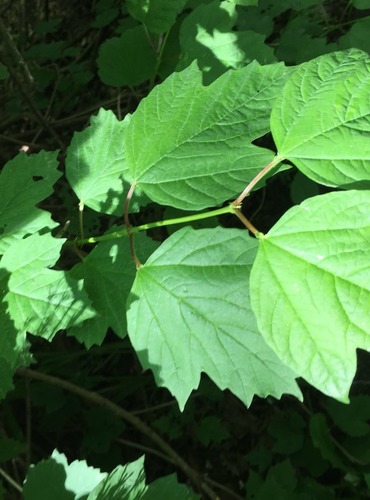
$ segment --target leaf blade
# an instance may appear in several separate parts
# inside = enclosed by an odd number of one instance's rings
[[[366,191],[348,191],[331,193],[309,199],[286,213],[260,243],[260,247],[251,274],[251,302],[261,332],[268,344],[284,362],[322,392],[341,401],[348,401],[348,393],[356,368],[356,348],[369,349],[370,337],[367,322],[367,313],[370,303],[368,238],[370,231],[369,209],[370,205],[370,193]]]
[[[133,287],[128,309],[128,327],[130,339],[144,367],[152,369],[158,384],[167,387],[183,407],[191,391],[198,386],[201,372],[206,372],[221,389],[228,388],[248,405],[255,394],[264,395],[270,394],[280,397],[285,391],[299,396],[292,372],[281,364],[265,344],[257,329],[248,302],[247,288],[249,269],[254,257],[256,243],[246,232],[238,230],[208,229],[196,231],[188,227],[179,231],[166,240],[138,272]]]

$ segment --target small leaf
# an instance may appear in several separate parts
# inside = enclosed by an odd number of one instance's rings
[[[81,132],[75,132],[68,151],[66,162],[66,173],[68,181],[81,202],[95,211],[122,216],[125,198],[130,186],[126,179],[128,174],[124,146],[124,138],[130,119],[130,115],[126,115],[125,120],[119,121],[110,110],[100,109],[99,115],[91,117],[91,125]],[[138,211],[140,198],[135,197],[130,205],[130,211]]]
[[[219,204],[241,192],[245,186],[273,157],[272,151],[255,146],[252,141],[268,132],[271,107],[284,82],[286,71],[283,65],[261,66],[254,61],[247,67],[234,71],[229,71],[208,87],[204,87],[201,82],[202,75],[195,63],[182,72],[173,74],[163,83],[155,87],[146,99],[142,100],[132,117],[125,135],[125,146],[126,156],[132,178],[153,201],[185,210],[198,210]]]
[[[216,0],[208,4],[201,4],[188,15],[182,23],[180,31],[180,41],[183,52],[179,68],[183,68],[189,65],[192,61],[197,60],[199,66],[205,76],[204,81],[209,84],[229,68],[240,68],[248,64],[254,59],[263,64],[275,61],[273,49],[264,44],[265,36],[253,31],[235,31],[234,26],[237,18],[235,2]]]
[[[147,487],[145,483],[144,456],[134,462],[126,464],[125,466],[118,466],[90,493],[87,500],[138,500],[142,499]]]
[[[251,301],[261,333],[284,363],[318,389],[330,396],[344,402],[348,401],[348,392],[356,370],[356,348],[370,349],[370,331],[368,317],[370,305],[370,284],[369,273],[370,251],[370,191],[349,191],[332,193],[308,199],[299,206],[289,210],[260,242],[260,246],[251,274]]]
[[[82,288],[82,281],[73,280],[67,272],[47,269],[58,260],[64,240],[52,238],[49,234],[41,235],[35,234],[25,239],[15,242],[5,253],[0,263],[1,265],[0,271],[3,278],[9,274],[8,289],[4,299],[8,304],[8,311],[15,326],[19,331],[28,331],[34,335],[38,335],[50,340],[58,330],[67,328],[94,316],[95,312],[91,309],[89,300],[85,292]]]
[[[168,388],[178,401],[180,408],[183,408],[192,390],[198,387],[201,372],[205,372],[221,389],[229,389],[246,404],[250,404],[254,395],[279,397],[284,393],[301,395],[294,381],[294,374],[284,366],[265,344],[256,327],[255,320],[249,305],[248,294],[249,273],[255,254],[257,241],[249,237],[247,231],[227,230],[222,228],[195,230],[189,227],[172,234],[137,272],[128,309],[128,330],[131,341],[144,368],[149,368],[153,371],[157,384]]]
[[[54,450],[51,456],[48,460],[44,460],[38,463],[30,469],[27,475],[24,486],[24,496],[25,500],[50,500],[50,498],[58,500],[81,499],[86,497],[108,474],[102,473],[99,469],[88,466],[86,461],[75,461],[69,464],[64,454]]]
[[[106,325],[111,327],[118,336],[122,338],[127,335],[127,326],[124,312],[127,299],[135,277],[136,269],[130,255],[129,242],[127,236],[118,239],[100,242],[89,254],[82,263],[75,266],[72,274],[84,278],[84,287],[92,301],[93,306],[101,316],[88,321],[96,323],[102,328],[102,317]],[[159,245],[142,234],[138,234],[135,239],[139,259],[146,259]],[[84,336],[89,343],[88,330]],[[83,325],[77,329],[82,330]]]
[[[45,228],[51,229],[57,226],[49,213],[36,207],[37,204],[45,199],[53,192],[52,187],[61,174],[57,169],[57,162],[56,157],[58,152],[48,152],[43,151],[34,155],[28,155],[22,152],[4,166],[0,175],[0,254],[3,254],[12,243],[28,234],[32,234]]]
[[[274,106],[271,116],[271,129],[280,157],[290,160],[307,176],[319,183],[331,186],[356,187],[357,183],[368,186],[370,181],[370,106],[368,96],[368,88],[370,84],[370,59],[366,53],[356,49],[328,54],[301,65],[297,69],[288,80]]]
[[[125,31],[119,38],[117,37],[108,39],[101,45],[97,61],[99,76],[103,83],[116,87],[127,86],[133,86],[141,84],[155,75],[157,62],[154,52],[150,45],[144,29],[141,25]]]
[[[6,304],[3,300],[3,293],[0,296],[0,322],[1,326],[0,345],[0,399],[3,399],[9,390],[13,388],[12,378],[19,366],[24,366],[29,364],[32,358],[28,352],[28,344],[24,331],[16,331],[14,324],[6,310]],[[0,289],[6,291],[6,279],[0,280]]]
[[[130,15],[144,24],[150,33],[158,33],[158,34],[167,32],[175,22],[177,16],[185,6],[187,0],[127,0],[127,7]]]

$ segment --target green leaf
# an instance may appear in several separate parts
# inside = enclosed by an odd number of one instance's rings
[[[355,22],[351,27],[340,39],[338,43],[340,49],[357,48],[366,51],[368,54],[370,51],[370,44],[368,35],[370,27],[370,18],[366,17]],[[368,7],[366,8],[370,8],[370,1]]]
[[[143,366],[153,371],[157,384],[168,388],[178,401],[180,408],[183,408],[192,390],[198,386],[201,372],[205,372],[221,389],[229,389],[246,404],[250,404],[254,395],[279,397],[284,393],[290,393],[299,397],[300,393],[294,381],[294,374],[284,366],[266,345],[258,331],[249,305],[248,294],[249,273],[255,254],[257,241],[249,237],[247,231],[220,228],[195,231],[189,226],[170,236],[137,272],[127,313],[129,336]]]
[[[331,435],[326,417],[323,413],[316,413],[311,417],[310,424],[310,433],[312,441],[315,447],[319,449],[323,458],[329,461],[332,466],[346,470],[346,467],[334,441]]]
[[[119,37],[111,38],[105,41],[100,47],[97,61],[98,69],[98,74],[103,83],[117,87],[138,85],[153,77],[156,72],[157,60],[143,27],[139,25],[133,29],[127,30]]]
[[[150,33],[158,33],[158,34],[167,32],[175,22],[177,15],[181,12],[185,5],[187,0],[127,0],[127,7],[130,15],[144,24]]]
[[[328,400],[325,405],[327,411],[335,423],[342,431],[351,436],[365,436],[370,434],[370,396],[364,394],[351,397],[351,401],[350,405],[344,405],[334,400]]]
[[[17,241],[6,251],[0,263],[0,275],[4,280],[9,274],[8,289],[4,299],[8,304],[8,311],[15,326],[19,331],[28,331],[32,334],[42,336],[50,341],[57,331],[79,323],[95,315],[90,306],[90,302],[85,292],[82,288],[82,281],[73,280],[67,272],[47,269],[57,261],[60,255],[60,250],[65,240],[52,238],[49,234],[41,235],[35,234],[25,239]]]
[[[6,304],[3,300],[3,294],[0,295],[0,322],[1,326],[0,345],[0,399],[3,399],[9,390],[13,388],[12,378],[16,370],[19,366],[24,366],[30,363],[31,357],[28,353],[28,344],[26,340],[26,336],[24,331],[19,332],[15,329],[14,324],[6,310]],[[0,280],[0,289],[6,291],[6,279]]]
[[[252,141],[268,132],[271,107],[284,82],[286,71],[283,65],[277,64],[264,67],[253,61],[249,66],[236,71],[229,71],[208,87],[204,87],[201,82],[201,73],[195,64],[179,73],[174,73],[163,83],[154,88],[147,98],[142,100],[132,117],[125,135],[125,152],[132,178],[151,199],[159,203],[187,210],[199,210],[216,205],[239,194],[245,186],[273,157],[273,152],[253,145]]]
[[[28,155],[22,152],[4,166],[0,175],[0,254],[4,253],[14,241],[45,228],[51,229],[57,226],[49,213],[34,206],[45,199],[53,192],[52,187],[61,174],[57,169],[57,152],[41,152],[34,155]]]
[[[273,348],[282,361],[318,389],[328,395],[344,402],[348,401],[348,392],[356,370],[356,348],[370,349],[370,333],[368,315],[370,305],[369,250],[370,228],[370,191],[349,191],[331,193],[306,200],[299,206],[289,210],[260,242],[260,246],[251,274],[251,302],[261,332],[269,346]]]
[[[100,109],[99,115],[91,117],[91,125],[81,132],[75,133],[68,151],[66,162],[66,173],[68,181],[82,204],[100,212],[122,216],[124,204],[129,187],[127,180],[128,172],[123,141],[130,119],[130,115],[126,115],[125,120],[119,121],[111,110]],[[130,212],[139,210],[140,197],[135,197],[130,205]]]
[[[0,65],[0,80],[2,80],[8,78],[9,74],[7,68],[1,62]]]
[[[265,36],[253,31],[245,32],[233,29],[237,18],[235,5],[233,2],[216,0],[209,4],[201,4],[183,21],[180,31],[180,41],[183,52],[182,59],[179,67],[183,68],[196,59],[200,68],[206,76],[205,81],[209,83],[223,73],[228,68],[241,68],[255,59],[264,64],[275,61],[274,50],[264,44]]]
[[[176,474],[173,474],[157,479],[149,485],[142,498],[144,500],[162,500],[166,499],[187,500],[199,500],[200,496],[191,491],[186,485],[177,483]]]
[[[87,466],[86,461],[75,461],[69,464],[64,454],[54,451],[49,459],[41,461],[29,470],[24,485],[24,500],[50,500],[50,498],[57,500],[75,500],[85,498],[87,494],[98,485],[107,474],[101,473],[99,469]]]
[[[370,1],[368,0],[353,0],[353,6],[357,9],[362,10],[369,9],[370,7]]]
[[[124,466],[119,466],[110,473],[89,495],[87,500],[139,500],[143,498],[144,493],[147,488],[145,481],[144,456],[134,462],[127,464]]]
[[[258,4],[258,0],[228,0],[232,3],[237,4],[235,5],[246,6],[257,6]]]
[[[367,54],[357,49],[325,55],[302,65],[292,74],[275,103],[271,116],[271,130],[281,158],[289,159],[307,176],[319,183],[331,186],[354,187],[364,180],[369,184],[370,178],[370,143],[369,138],[370,124],[370,107],[368,97],[368,87],[370,83],[370,60]]]
[[[106,326],[110,326],[121,339],[127,335],[127,326],[124,312],[127,299],[135,277],[136,269],[130,255],[129,241],[127,237],[123,238],[100,242],[89,254],[82,263],[75,266],[72,274],[84,279],[84,287],[94,307],[100,316],[89,320],[90,324],[95,322],[102,327],[102,317]],[[145,259],[157,248],[158,244],[142,234],[138,234],[135,239],[139,259]],[[83,336],[89,344],[92,340],[89,336],[89,328]],[[79,329],[83,328],[82,324]]]

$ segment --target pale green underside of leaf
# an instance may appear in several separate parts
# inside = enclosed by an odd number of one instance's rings
[[[79,199],[83,204],[99,212],[118,215],[122,215],[124,202],[129,186],[126,180],[127,174],[127,164],[125,159],[123,138],[131,116],[127,114],[123,121],[118,120],[111,110],[100,109],[99,114],[91,118],[91,125],[81,132],[75,133],[68,151],[66,162],[66,173],[68,181]],[[138,205],[134,199],[130,206],[131,211],[138,210]]]
[[[129,336],[143,366],[152,370],[159,385],[167,387],[183,408],[192,390],[198,387],[201,372],[205,372],[221,389],[229,389],[246,404],[250,404],[254,395],[280,397],[284,392],[299,396],[300,392],[295,383],[294,374],[284,366],[266,345],[257,329],[254,317],[249,305],[248,288],[249,273],[256,251],[257,241],[249,237],[247,231],[223,228],[196,230],[189,227],[172,234],[138,271],[133,287],[128,309],[128,326]]]
[[[95,315],[88,298],[82,287],[82,281],[73,280],[67,272],[48,269],[47,267],[53,265],[59,257],[61,247],[65,240],[52,238],[49,234],[41,235],[35,234],[25,239],[16,241],[5,253],[0,263],[1,279],[8,279],[7,287],[8,291],[4,299],[8,305],[8,312],[16,328],[20,331],[26,331],[45,338],[51,340],[57,331],[79,323]]]
[[[306,175],[317,182],[330,186],[355,187],[357,183],[370,182],[370,103],[369,98],[370,76],[370,58],[366,53],[356,49],[328,54],[301,65],[288,80],[280,96],[276,101],[271,116],[271,130],[280,156],[291,161]]]
[[[57,224],[52,219],[49,213],[34,206],[49,196],[52,192],[52,186],[57,181],[61,174],[57,169],[58,164],[56,159],[58,152],[48,152],[43,151],[34,155],[28,155],[22,152],[4,166],[0,175],[0,254],[3,254],[12,243],[28,234],[32,234],[44,228],[54,228]]]
[[[261,168],[274,157],[271,151],[253,145],[252,141],[268,132],[270,111],[275,98],[282,88],[287,70],[280,64],[261,66],[254,61],[247,67],[226,73],[207,88],[202,85],[200,71],[194,63],[182,72],[172,74],[165,82],[155,87],[148,97],[142,100],[132,117],[125,136],[125,149],[131,177],[153,201],[185,210],[197,210],[216,205],[240,193]]]
[[[369,321],[370,299],[370,191],[349,191],[328,194],[312,198],[289,210],[260,242],[260,246],[251,274],[251,301],[261,333],[283,362],[325,394],[342,401],[347,401],[349,388],[356,370],[356,348],[370,349],[370,325]]]

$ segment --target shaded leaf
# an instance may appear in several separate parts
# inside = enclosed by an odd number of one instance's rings
[[[100,46],[97,62],[99,76],[103,83],[116,87],[127,86],[133,86],[141,84],[155,75],[157,62],[156,57],[150,44],[144,29],[141,25],[125,31],[121,36],[108,39]]]
[[[99,339],[99,333],[104,329],[104,324],[111,327],[118,336],[122,338],[127,335],[127,327],[125,313],[126,302],[136,274],[136,269],[130,254],[129,241],[127,237],[99,242],[80,265],[75,266],[72,275],[84,279],[84,287],[95,309],[100,315],[88,321],[86,330],[83,334],[84,324],[72,331],[79,332],[79,338],[90,344],[89,331],[93,327],[94,338]],[[142,234],[138,234],[135,239],[139,259],[145,259],[157,248],[158,244]]]
[[[61,174],[57,169],[57,151],[53,152],[42,151],[34,155],[28,155],[22,152],[4,166],[0,175],[0,254],[4,253],[14,241],[45,228],[51,229],[57,226],[49,213],[36,207],[36,204],[48,197],[53,192],[52,187]]]
[[[38,335],[50,340],[58,330],[66,328],[94,316],[95,312],[91,309],[89,300],[82,287],[82,281],[73,280],[67,272],[48,269],[58,260],[64,240],[53,238],[48,234],[42,235],[35,234],[14,243],[5,253],[0,263],[1,276],[3,280],[9,275],[5,300],[8,304],[8,312],[16,328],[20,331],[28,331],[34,335]]]
[[[131,16],[143,23],[150,32],[159,34],[167,32],[175,22],[177,16],[185,6],[187,0],[127,0],[127,7]]]

